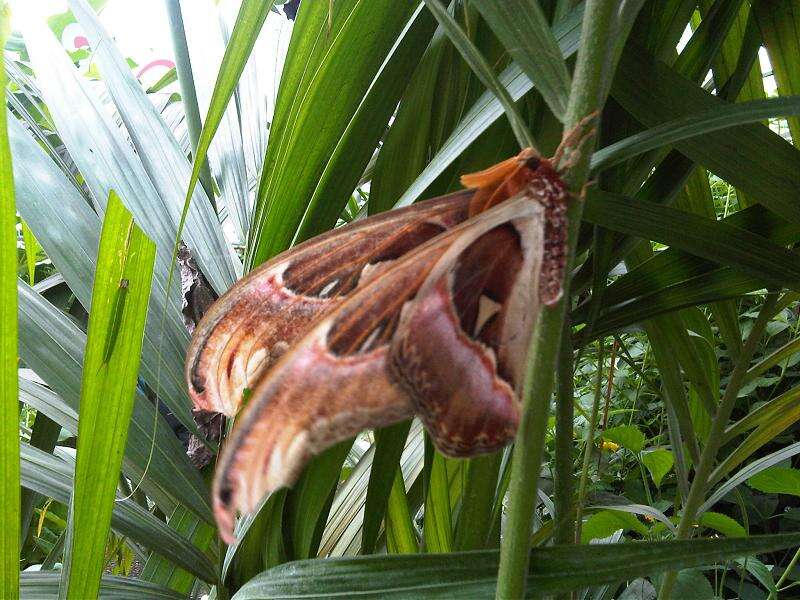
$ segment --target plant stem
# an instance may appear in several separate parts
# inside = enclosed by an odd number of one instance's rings
[[[176,69],[192,152],[192,156],[196,156],[199,138],[202,128],[202,124],[187,43],[179,0],[165,0],[166,7],[175,57]],[[207,194],[216,212],[217,209],[213,192],[212,178],[207,160],[204,160],[200,173],[200,182]]]
[[[607,429],[609,406],[610,408],[610,399],[613,389],[613,384],[615,372],[617,353],[619,346],[618,340],[615,338],[612,348],[607,383],[605,399],[603,417],[601,427],[601,431]]]
[[[599,345],[598,351],[594,397],[591,413],[588,423],[578,494],[576,513],[575,543],[579,543],[581,534],[582,524],[582,517],[586,494],[586,490],[588,483],[588,475],[595,434],[600,402],[602,395],[602,379],[604,355],[604,339],[601,338],[598,343]]]
[[[647,500],[649,506],[653,506],[653,500],[649,486],[645,469],[644,465],[641,459],[641,455],[642,454],[638,453],[634,455],[639,466],[640,471],[643,485]]]
[[[800,558],[800,548],[798,548],[790,562],[780,577],[775,586],[776,589],[780,589],[786,579],[791,572],[794,568]],[[767,599],[767,600],[771,600],[777,596],[771,591]]]
[[[526,379],[523,391],[523,410],[512,460],[509,491],[509,511],[501,544],[501,553],[498,577],[497,597],[513,599],[524,597],[532,523],[538,489],[538,481],[544,450],[544,441],[549,412],[556,358],[560,342],[565,306],[565,302],[560,302],[551,309],[544,308],[533,336],[532,347],[537,349],[529,359]]]
[[[568,317],[565,321],[559,359],[556,404],[555,427],[555,483],[554,500],[556,511],[553,537],[555,545],[575,543],[575,513],[573,463],[572,455],[573,447],[574,407],[573,374],[573,350]]]
[[[610,400],[613,389],[613,382],[615,371],[618,346],[618,342],[615,338],[611,350],[609,369],[607,379],[607,384],[604,402],[603,415],[599,429],[601,434],[607,427],[610,404]],[[597,474],[598,480],[602,475],[602,453],[598,453]]]
[[[723,435],[735,405],[739,390],[743,382],[751,360],[764,331],[778,304],[778,297],[774,294],[769,294],[743,347],[715,415],[690,488],[677,529],[676,539],[685,539],[690,536],[697,512],[705,498],[707,484],[723,439]],[[677,574],[673,570],[665,575],[659,594],[659,599],[666,600],[670,598]]]
[[[529,559],[530,537],[550,404],[556,361],[561,341],[564,320],[570,296],[568,275],[564,280],[562,299],[553,306],[543,308],[536,323],[529,350],[523,396],[522,415],[514,449],[509,491],[509,512],[501,548],[496,597],[514,599],[524,597]],[[579,126],[584,118],[598,110],[602,104],[605,90],[603,86],[610,32],[612,28],[617,2],[609,0],[586,0],[581,36],[581,43],[575,69],[565,123],[565,131],[569,132]],[[574,166],[565,176],[571,190],[579,197],[589,173],[591,149],[586,143],[583,147],[569,148],[574,154]],[[583,209],[583,201],[571,201],[567,213],[569,227],[566,274],[571,273]]]

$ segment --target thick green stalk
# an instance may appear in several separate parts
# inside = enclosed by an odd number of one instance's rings
[[[600,401],[602,393],[604,350],[604,341],[601,337],[599,343],[593,404],[588,423],[588,428],[586,436],[579,486],[576,510],[575,543],[579,543],[581,534],[583,512],[588,484],[589,472],[599,410]]]
[[[522,414],[515,444],[509,491],[509,513],[502,541],[498,575],[497,598],[524,598],[529,558],[530,536],[538,487],[539,472],[542,460],[556,362],[561,340],[566,309],[569,303],[569,277],[564,280],[562,299],[553,306],[543,308],[537,321],[529,350],[523,397]],[[582,27],[582,39],[575,69],[565,125],[567,132],[580,126],[583,119],[598,110],[602,105],[604,70],[607,64],[608,44],[617,2],[610,0],[587,0]],[[589,144],[566,149],[573,161],[573,167],[565,176],[573,193],[580,194],[588,176],[591,148]],[[567,266],[566,273],[571,272],[583,207],[581,199],[570,202],[567,214],[569,225]]]
[[[197,151],[200,134],[202,130],[202,124],[187,43],[179,0],[165,0],[175,57],[176,69],[187,126],[193,157],[197,155]],[[208,163],[205,159],[200,172],[200,181],[216,211],[216,204],[214,199],[212,179]]]
[[[555,433],[554,502],[556,510],[554,532],[554,543],[558,545],[575,543],[575,514],[573,462],[572,458],[574,417],[573,362],[573,350],[568,317],[565,321],[559,359],[556,398]]]
[[[676,535],[677,539],[687,539],[692,532],[697,511],[705,499],[709,477],[715,464],[718,452],[724,438],[724,433],[735,405],[738,393],[745,378],[752,357],[768,323],[775,313],[778,302],[778,296],[770,294],[767,298],[740,353],[739,357],[712,422],[711,428],[701,455],[678,526]],[[663,600],[669,600],[676,577],[676,571],[666,573],[660,589],[659,598]]]
[[[775,585],[776,590],[780,590],[786,579],[790,573],[792,573],[795,567],[800,559],[800,548],[798,548],[790,562]],[[777,594],[771,591],[767,599],[768,600],[772,600],[776,598]]]

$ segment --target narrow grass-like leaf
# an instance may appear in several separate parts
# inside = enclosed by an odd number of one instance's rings
[[[287,559],[283,533],[283,513],[288,489],[281,489],[267,497],[254,512],[239,519],[235,527],[236,542],[228,546],[222,563],[221,580],[241,583],[250,579],[262,568],[268,568],[284,563]]]
[[[292,243],[300,242],[334,227],[346,201],[362,176],[374,152],[402,94],[408,88],[408,80],[418,63],[436,27],[436,21],[424,7],[420,6],[390,52],[331,154],[326,160],[325,167],[314,190]]]
[[[694,213],[714,219],[717,217],[708,175],[705,169],[698,167],[693,170],[687,181],[682,194],[678,198],[678,206]],[[711,313],[730,356],[733,360],[737,360],[742,346],[737,307],[734,301],[714,302],[710,307]],[[709,366],[711,372],[715,373],[716,384],[713,386],[715,401],[718,393],[719,369],[714,351],[714,341],[708,349],[711,355],[711,359],[706,367],[700,367],[705,371]]]
[[[606,289],[603,300],[609,305],[627,302],[634,298],[671,287],[698,277],[706,276],[713,272],[721,272],[728,267],[721,268],[706,260],[673,247],[657,254],[640,266],[619,278]],[[729,225],[769,239],[775,244],[788,245],[800,240],[800,227],[782,219],[762,206],[756,205],[733,214],[722,220]],[[591,214],[594,209],[591,205],[593,201],[590,195],[588,202],[587,212]]]
[[[78,429],[78,414],[74,409],[50,389],[36,382],[20,377],[19,382],[19,401],[47,416],[73,435],[77,435]]]
[[[7,129],[6,113],[0,114],[0,505],[3,513],[0,519],[0,596],[11,599],[19,597],[20,498],[19,415],[17,367],[18,363],[17,270],[17,238],[12,159]],[[0,48],[4,48],[10,28],[9,19],[10,15],[7,3],[1,2],[0,7]],[[0,91],[5,99],[7,79],[4,69],[0,76]]]
[[[676,148],[691,159],[701,164],[739,189],[743,190],[768,208],[790,221],[800,224],[800,208],[796,201],[796,191],[800,185],[800,152],[778,135],[762,124],[752,123],[729,129],[724,136],[706,136],[701,139],[692,138],[676,143]],[[636,118],[646,125],[652,126],[698,112],[724,106],[724,100],[713,96],[660,61],[656,60],[645,50],[632,42],[625,48],[611,92],[615,99]]]
[[[159,554],[157,549],[149,557],[140,576],[142,580],[165,586],[188,595],[195,580],[195,575],[179,567],[171,560]],[[207,550],[216,537],[216,530],[211,526],[205,523],[184,507],[178,505],[168,520],[168,527],[173,530],[180,536],[191,542],[194,551],[198,547],[203,550]]]
[[[23,219],[21,222],[22,235],[24,244],[27,270],[28,282],[31,286],[35,285],[35,272],[37,255],[39,250],[39,246],[37,241],[30,228]]]
[[[392,449],[379,441],[373,444],[362,457],[345,482],[339,486],[328,519],[319,552],[319,556],[340,556],[374,552],[375,542],[369,551],[365,543],[365,531],[369,520],[376,521],[375,541],[387,508],[381,509],[381,502],[385,503],[391,488],[373,488],[374,481],[384,482],[391,473],[391,465],[399,463],[406,486],[409,490],[418,483],[424,461],[424,440],[422,424],[418,421],[413,421],[408,435],[399,440],[401,456],[392,460],[395,456]],[[376,441],[386,431],[376,431]],[[397,435],[392,441],[397,441],[401,436]]]
[[[70,0],[70,5],[92,45],[95,60],[134,145],[137,155],[154,186],[163,207],[163,213],[157,216],[169,222],[166,234],[172,237],[177,229],[185,188],[190,176],[189,164],[177,142],[156,108],[133,75],[125,59],[101,24],[97,16],[85,0]],[[207,198],[203,189],[196,191],[196,200],[190,208],[183,237],[213,288],[220,294],[235,281],[238,270],[226,245],[218,219]],[[146,233],[145,221],[131,208]],[[166,240],[153,237],[154,241],[163,244]],[[168,252],[169,248],[158,248],[160,253]],[[129,207],[132,201],[122,197]]]
[[[374,552],[380,526],[385,514],[390,492],[394,485],[394,471],[398,468],[403,449],[409,436],[411,422],[403,422],[375,432],[374,455],[365,502],[365,511],[363,524],[362,545],[362,553],[369,554]]]
[[[762,279],[748,276],[729,267],[721,267],[703,259],[670,247],[656,255],[619,278],[606,288],[604,295],[604,311],[593,332],[594,335],[615,330],[662,313],[681,308],[739,296],[765,287]],[[746,230],[769,239],[776,244],[785,245],[800,240],[800,227],[781,218],[761,205],[755,205],[731,215],[722,221],[728,224]],[[587,317],[585,306],[573,312],[573,323],[580,323]],[[591,212],[591,208],[587,206],[587,212]]]
[[[461,55],[486,88],[494,94],[501,104],[519,144],[523,148],[536,146],[533,138],[512,97],[481,53],[467,36],[457,22],[439,0],[424,0],[426,5],[435,17]],[[563,114],[562,109],[555,114]]]
[[[274,111],[275,96],[288,42],[290,23],[273,7],[262,28],[238,82],[235,105],[229,105],[229,111],[238,117],[241,130],[243,156],[249,189],[253,188],[258,181],[265,156],[268,136]],[[236,3],[220,3],[219,7],[224,40],[230,40],[230,32],[234,29],[240,5]],[[199,91],[204,92],[210,97],[213,93],[213,80],[205,91],[202,84]],[[224,53],[213,63],[214,75]],[[248,196],[248,219],[252,218],[251,212],[252,204]]]
[[[765,93],[761,70],[757,60],[757,56],[761,36],[757,29],[750,3],[742,1],[738,18],[732,26],[719,51],[712,61],[714,82],[718,90],[734,85],[740,91],[734,97],[738,102],[765,98]],[[713,6],[715,0],[700,0],[699,5],[701,15],[708,15]],[[742,83],[737,82],[737,78],[743,79]]]
[[[724,459],[709,477],[712,484],[717,483],[735,468],[761,448],[774,441],[777,436],[800,420],[800,404],[796,402],[797,390],[791,390],[785,394],[769,403],[769,410],[763,412],[768,412],[771,418],[765,420],[763,413],[758,415],[760,422],[754,431],[732,451],[726,454]],[[787,401],[790,399],[796,400],[793,402]]]
[[[340,443],[311,460],[300,479],[288,493],[286,514],[288,523],[285,534],[291,540],[291,544],[296,558],[309,558],[316,555],[333,497],[331,497],[340,478],[341,467],[353,443],[352,439]]]
[[[681,281],[674,284],[656,288],[647,295],[634,298],[623,305],[612,306],[599,317],[592,331],[593,337],[610,334],[631,326],[658,315],[685,308],[733,298],[764,289],[763,280],[753,278],[725,267],[720,269],[710,271],[706,274]],[[574,315],[574,323],[582,323],[585,317],[586,311],[577,311]]]
[[[534,83],[552,112],[563,122],[571,81],[563,56],[540,4],[538,0],[508,0],[501,2],[477,0],[475,5],[516,62]]]
[[[143,598],[154,600],[183,600],[186,596],[167,588],[133,578],[106,575],[101,579],[98,597],[108,600],[137,600]],[[46,600],[56,597],[59,588],[60,572],[37,572],[23,573],[21,576],[20,587],[23,597],[29,600]]]
[[[58,440],[61,430],[61,425],[47,417],[48,416],[42,412],[36,414],[35,422],[31,430],[30,441],[31,446],[48,453],[52,453]],[[35,492],[24,488],[21,493],[21,526],[22,530],[20,540],[24,543],[28,534],[28,530],[35,505],[42,498]]]
[[[263,501],[253,513],[244,516],[237,522],[235,530],[236,541],[228,546],[222,564],[221,580],[226,581],[236,588],[250,579],[263,569],[286,562],[285,552],[283,548],[282,523],[283,502],[286,496],[286,490],[280,490]],[[274,547],[279,548],[278,556],[268,556]]]
[[[338,160],[346,160],[347,151],[339,146],[362,102],[401,33],[418,7],[418,2],[411,0],[340,0],[331,4],[314,2],[304,5],[295,24],[281,82],[264,165],[258,191],[252,229],[248,242],[246,268],[250,269],[287,248],[291,244],[319,182],[329,164],[330,157],[336,152]],[[352,189],[333,201],[343,206]],[[332,201],[319,196],[318,204]],[[362,148],[358,160],[363,161]]]
[[[451,134],[425,168],[399,199],[395,206],[399,207],[411,205],[463,152],[473,142],[496,121],[505,115],[503,106],[492,91],[486,91],[469,109]],[[570,57],[577,51],[583,14],[583,2],[574,8],[569,14],[553,26],[553,34],[565,59]],[[498,77],[499,81],[507,90],[513,101],[517,101],[533,88],[533,84],[516,63],[511,63]]]
[[[783,346],[772,353],[751,367],[747,372],[745,376],[745,381],[749,381],[762,374],[785,360],[789,359],[800,351],[800,338],[796,338],[788,342]]]
[[[690,347],[685,324],[679,314],[649,317],[642,325],[648,337],[661,376],[664,396],[670,417],[670,436],[678,461],[679,484],[685,488],[684,493],[688,491],[688,476],[683,467],[684,444],[692,461],[696,463],[700,456],[699,437],[696,431],[689,398],[686,393],[681,366],[674,348],[676,345],[685,350]],[[647,245],[639,245],[626,258],[626,265],[637,265],[653,253]]]
[[[792,287],[800,284],[800,268],[794,270],[793,265],[800,264],[794,253],[758,235],[730,225],[724,221],[716,221],[666,206],[649,203],[635,202],[624,197],[597,191],[592,191],[593,201],[587,204],[584,216],[587,221],[616,231],[650,239],[731,267],[775,285]]]
[[[207,557],[194,545],[131,499],[115,501],[111,518],[111,526],[113,530],[139,544],[156,552],[170,561],[203,579],[210,582],[215,580],[214,569]],[[53,499],[65,505],[69,504],[73,486],[74,461],[63,455],[57,457],[39,450],[27,444],[21,443],[20,448],[22,459],[22,485],[26,488]]]
[[[706,74],[711,66],[713,59],[717,54],[739,13],[740,0],[715,0],[706,13],[687,44],[683,49],[674,64],[675,69],[691,80],[699,82]]]
[[[373,444],[364,453],[337,489],[330,509],[318,552],[318,556],[332,556],[353,555],[357,554],[364,518],[364,500],[366,496],[367,484],[372,468],[375,449]],[[354,449],[359,445],[357,441]]]
[[[698,516],[710,509],[720,500],[724,497],[737,486],[758,473],[800,453],[800,442],[785,447],[777,451],[753,461],[740,470],[717,488],[698,510]]]
[[[602,170],[648,151],[694,137],[703,136],[716,131],[744,124],[760,122],[770,118],[800,115],[800,95],[783,98],[774,98],[719,106],[661,124],[619,141],[594,153],[592,159],[592,168]]]
[[[699,404],[695,408],[704,408],[703,415],[693,411],[699,434],[703,440],[707,432],[706,426],[710,424],[710,417],[714,414],[718,400],[720,385],[719,361],[715,351],[715,335],[708,318],[698,307],[691,307],[680,312],[681,334],[672,343],[673,350],[677,355],[691,385],[691,399],[693,404]]]
[[[389,495],[386,513],[386,539],[388,552],[396,554],[408,554],[418,552],[418,543],[411,516],[406,495],[406,488],[401,470],[398,468],[395,472],[393,483]]]
[[[492,546],[487,546],[492,526],[491,516],[498,483],[498,478],[503,453],[498,451],[488,455],[475,457],[469,460],[465,465],[465,480],[464,491],[454,533],[454,550],[458,551],[483,549]]]
[[[675,526],[664,513],[650,506],[638,504],[613,504],[611,505],[601,505],[589,507],[588,508],[623,512],[633,514],[637,514],[649,517],[662,523],[671,531],[675,533]],[[640,530],[637,526],[634,530]]]
[[[178,80],[177,71],[176,67],[172,67],[157,81],[147,88],[146,92],[149,94],[159,92],[171,84]]]
[[[268,14],[275,4],[275,0],[243,0],[223,55],[210,98],[195,152],[184,213],[186,213],[203,164],[211,147],[214,137],[222,124],[227,135],[239,136],[238,140],[228,140],[227,154],[241,154],[241,135],[235,115],[228,111],[229,104]],[[221,165],[220,179],[228,207],[239,230],[244,236],[248,232],[250,220],[247,204],[247,184],[242,155],[235,165]],[[194,15],[193,10],[201,10],[205,13],[213,8],[210,2],[199,8],[186,2],[184,6],[189,10],[184,16],[184,22],[191,23]],[[193,60],[196,87],[200,82],[199,77],[203,65],[201,61]],[[189,39],[190,51],[200,49],[191,38],[192,29],[189,25],[186,32]],[[203,89],[197,87],[198,97],[204,96]],[[210,42],[206,39],[203,43],[207,46]]]
[[[449,461],[443,455],[436,451],[430,442],[426,440],[426,451],[430,450],[430,474],[426,492],[423,531],[426,552],[441,553],[451,552],[453,547],[453,534],[451,504],[450,500]]]
[[[64,572],[64,596],[92,598],[98,594],[105,558],[105,549],[134,399],[156,247],[134,223],[132,217],[113,191],[108,202],[100,243],[83,371],[74,491],[70,503],[70,522],[67,538]]]
[[[172,81],[178,81],[180,89],[182,110],[192,156],[196,155],[198,142],[202,128],[202,123],[197,98],[197,94],[185,31],[180,0],[166,0],[165,6],[169,23],[173,49],[175,65],[154,87],[158,85],[167,76],[172,75]],[[208,196],[209,201],[217,208],[213,192],[213,182],[210,169],[206,160],[200,168],[199,179]],[[148,88],[148,94],[154,88]]]
[[[800,25],[800,7],[795,0],[761,0],[753,4],[753,11],[769,57],[777,85],[778,92],[781,96],[800,94],[800,70],[796,58],[800,50],[800,37],[797,32]],[[800,142],[800,119],[792,118],[787,121],[796,147]]]
[[[248,583],[234,596],[234,600],[251,600],[267,598],[303,598],[328,595],[393,598],[487,597],[494,594],[497,574],[498,551],[476,551],[441,555],[401,555],[303,561],[289,564],[266,571]],[[743,538],[717,539],[548,547],[536,548],[531,551],[527,582],[528,596],[564,592],[651,575],[670,569],[709,565],[728,559],[800,545],[800,534],[781,534]]]
[[[648,337],[662,380],[664,399],[674,413],[677,423],[679,439],[672,438],[674,445],[680,447],[681,440],[685,443],[689,454],[693,461],[697,461],[700,455],[699,438],[696,433],[679,363],[670,346],[670,338],[679,338],[685,333],[685,329],[681,329],[681,321],[668,315],[651,318],[642,325]]]
[[[370,186],[368,209],[371,215],[390,209],[423,170],[432,156],[441,146],[464,115],[466,107],[477,98],[483,87],[440,27],[435,33],[403,95],[400,106],[380,148]],[[506,159],[519,151],[519,145],[506,118],[496,122],[459,156],[453,164],[425,191],[428,197],[444,194],[459,188],[457,180],[461,173],[472,172]],[[457,12],[457,18],[488,62],[493,65],[505,64],[507,52],[487,27],[472,27],[480,15],[469,5],[466,10]],[[428,10],[423,11],[433,19]]]
[[[390,128],[384,136],[371,181],[368,208],[370,215],[391,209],[394,203],[422,169],[429,158],[430,149],[436,142],[436,116],[458,100],[455,94],[444,94],[439,83],[442,71],[452,72],[447,38],[442,32],[437,31],[408,82]],[[446,91],[459,84],[462,76],[461,72],[448,77]]]

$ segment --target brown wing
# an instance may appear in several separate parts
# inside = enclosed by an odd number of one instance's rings
[[[405,306],[389,352],[392,371],[405,390],[439,450],[450,456],[470,456],[499,449],[513,440],[519,421],[520,402],[517,393],[522,383],[524,361],[533,324],[539,309],[539,278],[544,256],[544,206],[530,199],[527,213],[494,228],[473,241],[465,248],[452,248],[431,273],[413,301]]]
[[[233,415],[237,412],[244,390],[252,387],[265,370],[307,330],[314,319],[335,307],[360,284],[380,270],[372,267],[400,258],[414,248],[466,219],[472,191],[464,191],[366,219],[317,237],[282,254],[255,270],[236,284],[212,306],[196,329],[187,355],[186,374],[190,395],[196,408]]]
[[[213,492],[214,511],[223,538],[230,541],[235,511],[251,511],[264,495],[280,487],[291,485],[310,457],[364,429],[384,426],[412,415],[413,408],[408,396],[393,379],[387,367],[387,357],[404,305],[413,304],[415,297],[432,272],[442,272],[477,240],[508,223],[538,218],[541,211],[533,202],[518,200],[505,203],[441,234],[383,270],[318,321],[270,370],[254,387],[250,401],[240,416],[222,451],[216,471]]]

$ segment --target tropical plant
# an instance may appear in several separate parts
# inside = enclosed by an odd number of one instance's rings
[[[0,597],[63,597],[248,598],[340,596],[653,598],[716,597],[776,598],[800,582],[797,517],[800,390],[798,327],[800,188],[800,2],[796,0],[348,0],[281,2],[274,0],[166,0],[177,68],[146,90],[94,12],[103,2],[69,0],[71,13],[55,20],[27,17],[4,39],[7,110],[0,122],[0,390],[0,558]],[[560,300],[543,306],[532,326],[516,441],[503,451],[462,460],[441,455],[418,420],[403,421],[338,443],[312,459],[292,487],[276,490],[235,522],[233,543],[221,543],[210,502],[216,455],[232,429],[220,416],[192,410],[183,369],[191,331],[212,302],[250,270],[306,239],[351,222],[460,189],[459,176],[493,165],[532,145],[545,158],[560,146],[569,159],[561,177],[570,190],[567,269]],[[65,52],[55,36],[73,16],[86,34],[91,51]],[[763,47],[771,72],[769,98],[759,56]]]

